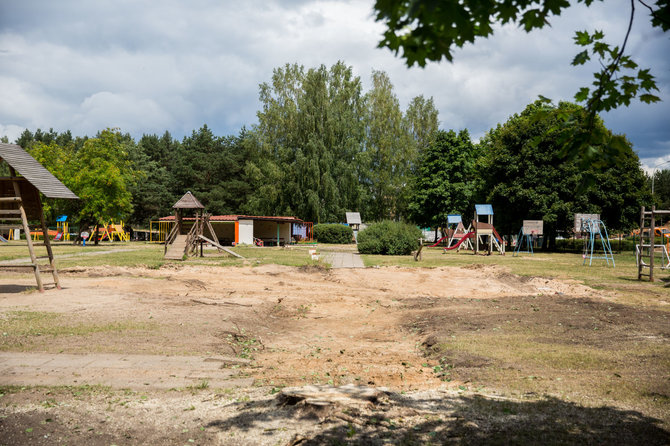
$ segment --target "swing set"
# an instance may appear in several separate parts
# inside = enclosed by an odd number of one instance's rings
[[[588,261],[590,267],[593,259],[604,259],[609,266],[610,259],[614,268],[615,263],[608,235],[607,229],[603,221],[598,218],[581,218],[581,231],[584,236],[583,265]],[[596,251],[599,244],[601,252]]]

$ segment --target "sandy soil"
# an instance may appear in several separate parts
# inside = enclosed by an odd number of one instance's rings
[[[441,383],[417,364],[421,353],[415,337],[404,327],[409,309],[416,309],[420,300],[425,308],[442,299],[489,299],[523,295],[569,295],[574,298],[596,295],[594,291],[581,285],[540,278],[522,279],[497,268],[440,268],[426,271],[398,268],[322,270],[267,265],[245,268],[175,267],[158,270],[113,268],[76,269],[62,272],[64,290],[41,293],[0,293],[0,308],[60,313],[75,323],[130,321],[160,324],[158,332],[130,339],[123,335],[93,334],[77,339],[58,337],[32,351],[67,352],[126,352],[176,355],[206,353],[253,356],[261,368],[253,374],[263,382],[288,385],[310,382],[356,383],[391,387],[401,390],[430,388]],[[11,335],[2,340],[11,344]]]
[[[240,375],[254,378],[254,388],[213,389],[122,391],[110,381],[111,388],[76,390],[40,388],[24,390],[8,389],[1,399],[0,435],[13,444],[100,444],[398,444],[497,442],[503,439],[534,443],[536,438],[557,439],[554,443],[615,440],[642,430],[649,445],[670,442],[664,414],[627,420],[624,408],[598,412],[590,407],[531,394],[521,401],[491,387],[475,396],[467,384],[491,364],[500,365],[492,358],[464,354],[440,347],[450,337],[496,326],[515,317],[520,325],[546,328],[546,336],[536,337],[535,342],[603,342],[612,347],[638,336],[652,336],[665,343],[670,335],[667,313],[650,310],[633,311],[610,302],[612,298],[580,284],[544,278],[520,278],[499,267],[439,268],[435,269],[381,268],[329,270],[271,265],[224,268],[170,265],[157,270],[134,268],[84,268],[61,271],[63,291],[25,292],[32,278],[0,277],[0,312],[6,319],[19,310],[61,314],[54,324],[84,328],[71,335],[2,334],[1,350],[58,353],[127,353],[161,355],[224,355],[252,359],[251,365],[240,369]],[[337,403],[325,411],[300,403],[287,404],[275,395],[283,386],[304,386],[309,384],[339,386],[349,384],[383,390],[384,397],[372,402]],[[655,392],[667,401],[669,394],[667,373],[652,367],[649,380],[662,380]],[[553,432],[545,422],[558,412],[572,414],[574,424],[553,421]],[[435,370],[447,360],[454,371],[449,380]],[[594,318],[608,327],[593,337]],[[99,327],[113,323],[124,324],[117,332]],[[518,317],[518,308],[529,309]],[[610,427],[614,419],[620,427]]]

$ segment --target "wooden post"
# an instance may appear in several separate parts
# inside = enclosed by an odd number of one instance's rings
[[[23,229],[26,235],[26,239],[29,250],[30,256],[34,271],[39,292],[44,292],[44,289],[40,275],[39,266],[38,266],[31,237],[31,233],[28,224],[27,216],[22,202],[19,184],[16,180],[12,180],[15,195],[18,199],[17,201],[21,217]],[[10,173],[12,177],[16,177],[16,171],[10,166]]]
[[[414,254],[414,260],[417,261],[422,260],[422,254],[423,242],[423,238],[420,238],[419,241],[420,245],[418,249]]]
[[[474,225],[475,223],[474,231],[475,241],[475,245],[474,254],[477,255],[479,250],[479,245],[478,224],[478,215],[476,209],[474,214],[475,218]]]
[[[57,289],[61,289],[57,272],[53,253],[51,245],[48,234],[48,228],[45,221],[41,200],[38,193],[38,199],[40,223],[42,228],[44,242],[47,252],[50,267],[54,282]]]
[[[641,280],[642,276],[643,264],[643,236],[645,216],[645,207],[643,206],[641,207],[640,222],[639,244],[638,247],[638,280]]]
[[[655,205],[652,205],[651,211],[650,230],[650,253],[649,274],[650,282],[654,282],[653,270],[654,272],[654,265],[655,243]]]
[[[182,220],[180,211],[177,208],[175,211],[175,222],[177,226],[177,235],[179,235],[181,234],[183,229],[182,226]]]

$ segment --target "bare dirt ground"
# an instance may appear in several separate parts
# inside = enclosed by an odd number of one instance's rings
[[[521,278],[495,266],[432,269],[386,268],[339,270],[269,266],[223,268],[167,265],[160,269],[92,267],[62,271],[63,291],[26,292],[33,279],[0,278],[0,348],[5,352],[97,355],[122,354],[212,358],[233,357],[251,361],[225,365],[225,377],[204,377],[188,386],[166,389],[149,382],[128,389],[125,381],[114,382],[114,374],[83,384],[54,370],[48,373],[63,386],[35,387],[3,386],[0,401],[0,444],[465,444],[670,443],[670,313],[663,307],[670,298],[654,296],[654,304],[640,309],[617,302],[616,295],[605,294],[576,283],[543,278]],[[308,387],[315,396],[307,401],[287,398],[285,386]],[[349,397],[332,402],[326,394],[337,387]],[[239,387],[246,378],[254,385]]]

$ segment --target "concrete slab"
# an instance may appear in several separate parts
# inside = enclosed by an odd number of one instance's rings
[[[364,268],[365,266],[360,256],[357,252],[329,251],[324,251],[323,255],[326,262],[330,263],[332,268]]]
[[[1,352],[0,357],[0,385],[103,385],[118,388],[156,388],[167,389],[201,385],[206,381],[209,388],[225,388],[253,385],[253,378],[240,378],[240,366],[249,365],[250,361],[239,358],[218,356],[212,357],[194,357],[172,356],[95,354],[89,355],[25,353]],[[230,368],[231,364],[239,367]]]

